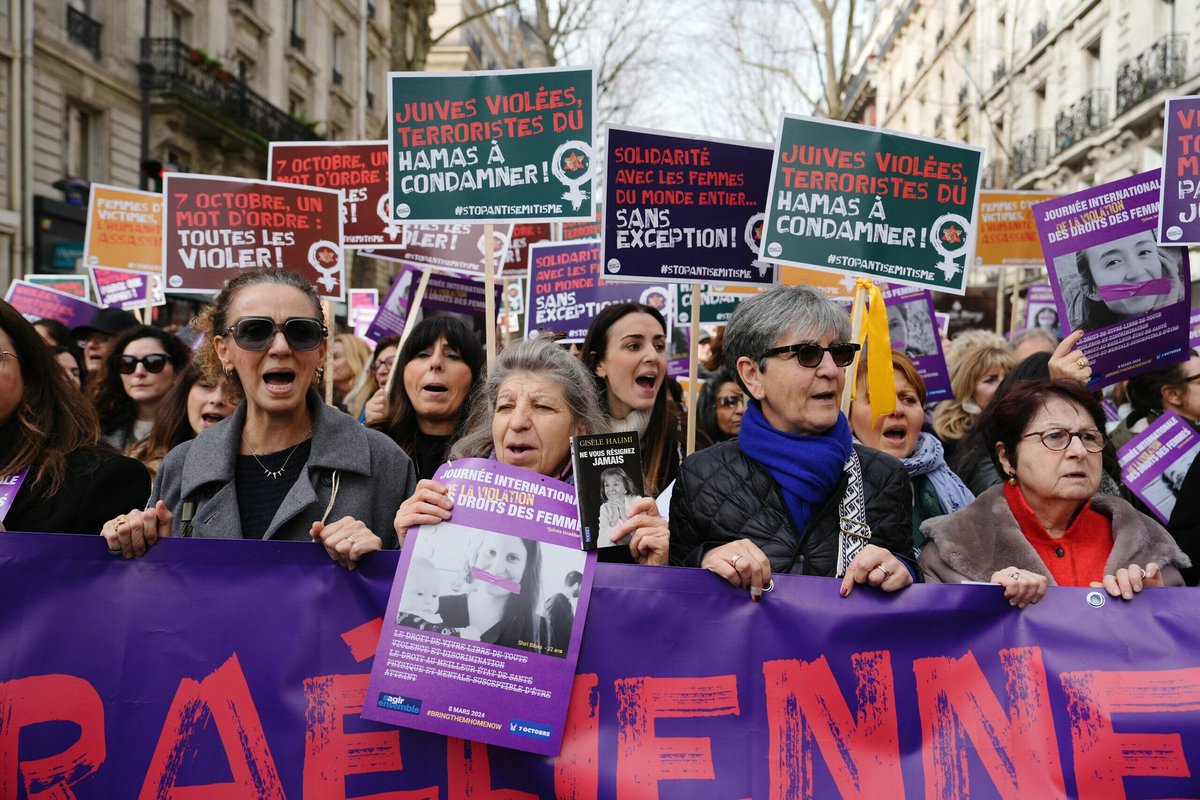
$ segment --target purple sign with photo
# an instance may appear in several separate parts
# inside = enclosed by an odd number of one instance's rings
[[[160,278],[157,274],[90,266],[89,269],[96,292],[102,306],[111,307],[115,306],[127,310],[143,308],[147,305],[146,299],[148,288],[152,285],[150,306],[164,306],[166,301],[162,290]]]
[[[530,471],[485,459],[463,459],[440,467],[434,478],[447,487],[454,506],[453,519],[410,532],[398,564],[364,704],[363,718],[545,755],[559,754],[591,586],[596,555],[581,551],[575,487]]]
[[[607,165],[603,249],[604,274],[613,281],[737,284],[769,287],[778,281],[778,266],[758,259],[773,155],[773,147],[652,131],[609,126],[607,137]]]
[[[407,264],[402,266],[377,313],[367,329],[366,337],[375,341],[387,336],[401,335],[409,312],[457,314],[478,332],[482,332],[482,321],[486,314],[485,284],[464,275],[431,273],[419,309],[412,308],[412,302],[420,280],[422,268]],[[498,283],[496,290],[498,308],[501,287]]]
[[[901,352],[910,358],[926,385],[927,402],[931,403],[952,397],[951,385],[936,319],[932,295],[928,289],[888,283],[882,291],[887,311],[892,350]]]
[[[1079,344],[1093,368],[1088,388],[1097,389],[1187,358],[1191,286],[1187,248],[1158,245],[1155,236],[1159,204],[1159,172],[1146,172],[1034,205],[1033,210],[1063,330],[1085,330]]]
[[[1150,508],[1164,525],[1169,520],[1189,469],[1200,450],[1200,435],[1193,426],[1173,411],[1168,411],[1153,421],[1139,434],[1118,450],[1123,485],[1128,488]]]
[[[13,280],[4,299],[30,321],[46,318],[58,320],[70,328],[81,326],[88,324],[99,307],[76,297],[68,294],[20,280]]]
[[[643,302],[659,309],[670,322],[671,293],[666,285],[642,287],[604,281],[601,277],[600,244],[597,239],[556,243],[536,243],[530,246],[529,267],[529,297],[526,306],[526,330],[529,336],[539,331],[548,331],[558,335],[563,342],[582,342],[590,324],[601,309],[610,304],[629,301]]]
[[[1039,328],[1060,340],[1064,337],[1061,329],[1059,312],[1052,287],[1047,284],[1036,284],[1028,287],[1026,301],[1025,329]]]
[[[1200,97],[1172,97],[1166,100],[1161,194],[1161,208],[1157,228],[1158,241],[1175,245],[1200,245]]]

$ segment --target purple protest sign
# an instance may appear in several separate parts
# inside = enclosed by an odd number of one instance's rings
[[[485,283],[463,275],[431,273],[420,307],[422,313],[455,313],[479,332],[483,330],[483,319],[486,314]],[[412,301],[423,270],[413,265],[404,265],[398,273],[379,310],[367,329],[366,337],[376,341],[386,336],[399,335],[403,330],[408,314],[418,311],[412,308]],[[502,287],[497,285],[495,289],[498,299]]]
[[[349,294],[349,300],[348,321],[358,338],[368,339],[367,333],[379,309],[378,289],[350,289]]]
[[[396,336],[402,334],[409,311],[412,295],[419,280],[421,272],[418,268],[406,265],[402,267],[394,279],[382,303],[366,332],[367,338],[377,341],[388,336]]]
[[[23,483],[29,470],[28,466],[10,475],[0,476],[0,524],[4,521],[11,507],[13,502]]]
[[[1200,96],[1167,98],[1165,112],[1165,128],[1163,136],[1163,161],[1160,199],[1161,205],[1157,228],[1158,241],[1178,245],[1200,245]]]
[[[602,264],[605,276],[613,281],[662,282],[694,282],[770,286],[778,282],[778,266],[758,259],[773,153],[773,147],[638,129],[608,126],[605,182],[608,199],[605,209]]]
[[[601,277],[600,243],[594,239],[560,243],[536,243],[530,246],[529,269],[529,300],[526,306],[526,332],[531,335],[538,331],[548,331],[560,336],[562,342],[582,342],[588,328],[601,309],[610,304],[629,301],[645,302],[658,308],[669,318],[671,294],[666,286],[641,287],[603,281]]]
[[[108,307],[115,306],[126,310],[146,307],[147,289],[151,292],[151,306],[165,306],[165,298],[158,274],[110,269],[99,267],[88,267],[100,305]]]
[[[1028,287],[1026,299],[1026,312],[1025,329],[1039,328],[1058,339],[1063,339],[1063,333],[1061,329],[1059,313],[1052,287],[1047,284],[1035,284]]]
[[[464,459],[440,468],[434,478],[446,486],[455,505],[453,520],[411,532],[398,564],[362,714],[367,719],[548,755],[558,754],[587,610],[595,557],[581,552],[574,486],[522,469],[483,459]],[[563,594],[568,577],[574,573],[577,601]]]
[[[882,292],[887,311],[892,350],[901,352],[908,356],[926,384],[926,400],[931,403],[952,397],[951,383],[939,333],[936,324],[932,293],[927,289],[888,283]]]
[[[1061,322],[1065,320],[1069,329],[1086,331],[1078,346],[1086,354],[1092,369],[1089,388],[1099,388],[1187,358],[1191,286],[1187,248],[1159,246],[1155,240],[1160,190],[1159,173],[1146,172],[1034,205],[1033,209]]]
[[[364,255],[382,260],[419,265],[435,270],[480,275],[485,275],[486,239],[486,226],[479,224],[455,223],[428,223],[424,224],[406,224],[399,226],[401,234],[396,246],[375,248],[363,251]],[[509,255],[513,224],[495,224],[492,230],[494,274],[501,275]]]
[[[1189,328],[1190,332],[1189,339],[1189,348],[1195,350],[1200,347],[1200,309],[1196,309],[1191,312],[1189,319]]]
[[[1150,508],[1163,524],[1167,523],[1173,511],[1185,477],[1200,449],[1200,435],[1193,426],[1173,411],[1168,411],[1153,421],[1139,434],[1118,450],[1123,485],[1128,488]]]
[[[58,320],[70,328],[87,325],[99,307],[88,302],[68,294],[20,280],[15,280],[11,283],[4,299],[30,321],[46,318]]]
[[[887,595],[863,585],[843,599],[836,579],[781,575],[760,604],[705,570],[598,564],[561,751],[556,759],[365,721],[359,717],[399,552],[373,552],[351,573],[332,563],[322,548],[290,542],[162,538],[146,557],[128,561],[110,556],[101,537],[8,533],[0,542],[0,798],[262,797],[497,798],[853,797],[972,797],[1161,798],[1197,795],[1200,745],[1200,594],[1194,589],[1151,589],[1125,603],[1093,590],[1050,587],[1042,601],[1021,611],[1010,607],[997,586],[918,585]]]

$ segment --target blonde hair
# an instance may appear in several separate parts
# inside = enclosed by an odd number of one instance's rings
[[[986,344],[959,352],[956,367],[951,369],[951,385],[953,397],[938,404],[933,417],[934,432],[944,441],[956,441],[963,436],[981,410],[973,401],[973,397],[976,383],[989,371],[999,369],[1007,373],[1015,367],[1017,362],[1014,354],[1006,344],[1002,347]]]
[[[370,395],[364,397],[361,392],[355,394],[355,389],[358,385],[358,380],[363,373],[364,368],[371,363],[372,352],[371,347],[355,335],[348,333],[338,333],[333,338],[332,345],[341,344],[343,356],[351,370],[355,380],[347,391],[342,401],[348,412],[356,418]],[[328,376],[328,380],[333,381],[332,376]]]

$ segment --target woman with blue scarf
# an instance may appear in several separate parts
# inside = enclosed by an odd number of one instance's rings
[[[671,563],[706,568],[759,600],[775,572],[842,578],[841,596],[849,595],[855,584],[866,583],[891,592],[908,586],[921,575],[912,560],[912,496],[908,476],[894,457],[852,442],[850,426],[840,407],[846,370],[859,346],[850,342],[850,321],[843,308],[808,286],[784,286],[742,302],[728,324],[724,341],[726,363],[750,398],[738,437],[695,453],[684,461],[671,499]]]
[[[892,352],[892,360],[896,398],[894,412],[873,418],[868,391],[866,358],[860,358],[856,397],[851,407],[849,420],[856,440],[864,445],[894,456],[899,459],[912,484],[913,492],[912,520],[914,543],[918,550],[926,540],[919,527],[926,519],[952,513],[972,502],[975,497],[947,465],[942,443],[931,433],[921,431],[925,418],[926,386],[911,360],[902,353]]]

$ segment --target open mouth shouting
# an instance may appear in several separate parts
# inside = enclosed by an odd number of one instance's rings
[[[296,374],[294,370],[283,368],[277,368],[265,372],[262,379],[269,393],[274,396],[288,395],[296,384]]]

